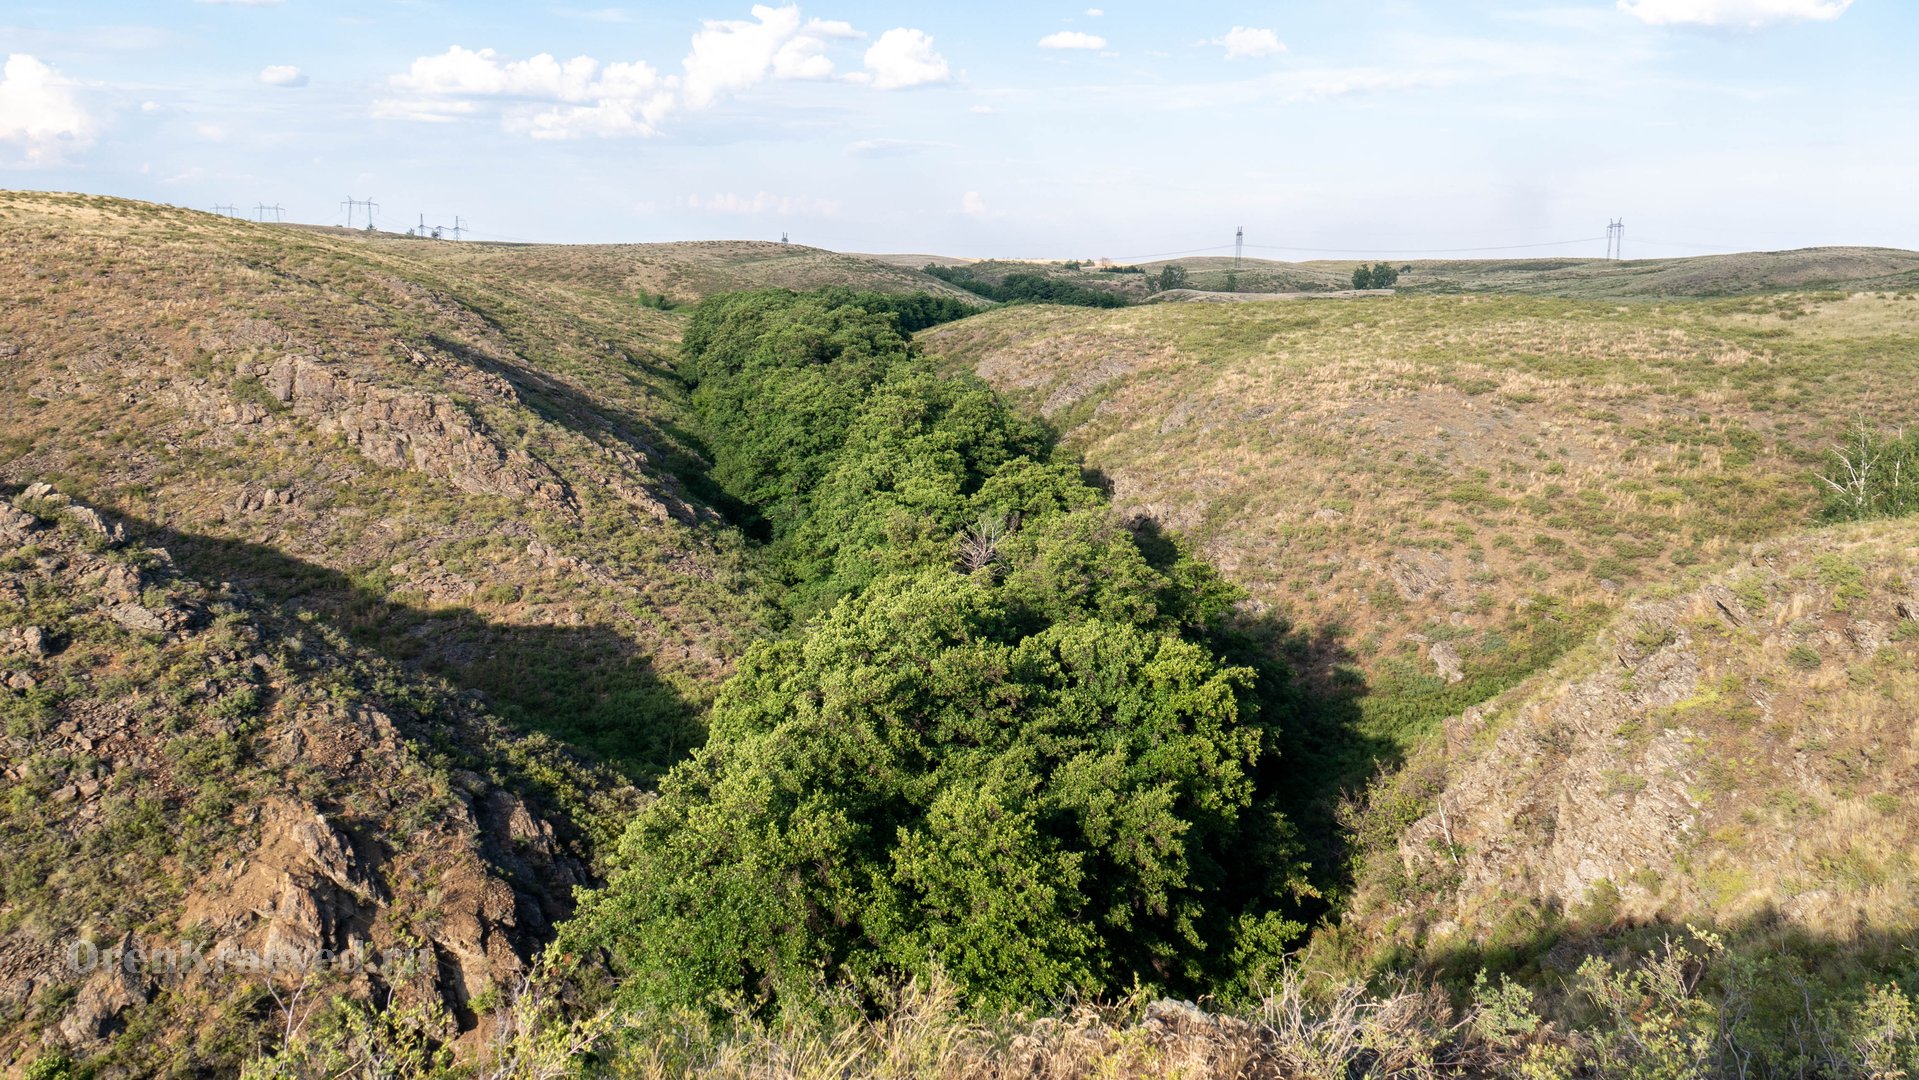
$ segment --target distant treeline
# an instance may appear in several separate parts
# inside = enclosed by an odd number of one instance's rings
[[[909,335],[928,328],[967,317],[982,311],[982,306],[970,304],[954,298],[921,293],[905,294],[857,291],[842,287],[822,289],[816,295],[829,304],[842,307],[856,307],[873,314],[894,316],[899,332]]]
[[[998,285],[981,279],[968,268],[929,265],[923,269],[927,274],[984,297],[1004,303],[1042,303],[1099,308],[1127,307],[1127,299],[1115,293],[1088,287],[1036,272],[1020,272],[1009,274]]]

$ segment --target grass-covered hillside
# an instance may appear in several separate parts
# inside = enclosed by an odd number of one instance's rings
[[[1460,949],[1539,958],[1564,937],[1599,935],[1633,926],[1717,926],[1772,951],[1796,937],[1818,943],[1814,951],[1860,951],[1895,959],[1919,926],[1919,813],[1919,590],[1919,527],[1910,518],[1840,527],[1742,547],[1729,566],[1631,604],[1601,635],[1524,685],[1452,720],[1399,774],[1373,792],[1367,834],[1374,842],[1349,921],[1354,938],[1376,951],[1388,943],[1435,958]]]
[[[377,241],[404,251],[409,247],[434,247],[426,256],[444,265],[481,273],[507,260],[523,284],[550,283],[570,299],[589,289],[614,298],[663,297],[669,304],[690,303],[717,292],[758,288],[784,288],[802,291],[836,286],[892,293],[922,293],[970,300],[970,295],[918,270],[921,264],[898,266],[865,256],[837,253],[803,245],[752,241],[699,241],[668,243],[587,245],[419,244],[388,236]],[[345,230],[316,230],[340,235]]]
[[[360,642],[490,695],[505,715],[646,775],[700,742],[700,705],[763,620],[765,605],[737,538],[700,498],[701,446],[683,430],[686,393],[668,366],[679,323],[626,281],[620,255],[425,242],[249,224],[187,211],[82,195],[0,195],[0,296],[0,482],[51,481],[76,498],[150,526],[190,573],[247,588],[271,603],[324,616]]]
[[[1919,289],[1919,252],[1882,248],[1830,247],[1784,251],[1651,259],[1422,260],[1411,262],[1397,284],[1402,291],[1549,295],[1591,299],[1625,298],[1642,299],[1725,297],[1812,290],[1893,291]],[[1319,264],[1350,273],[1350,264]]]
[[[1919,286],[1919,252],[1881,248],[1829,247],[1786,251],[1625,260],[1573,257],[1502,259],[1412,259],[1393,262],[1401,272],[1394,286],[1403,293],[1538,295],[1585,299],[1668,299],[1746,296],[1810,290],[1909,290]],[[1291,262],[1254,258],[1240,260],[1219,256],[1186,256],[1142,265],[1153,276],[1170,264],[1185,268],[1195,289],[1264,293],[1336,291],[1350,288],[1356,263],[1350,259]]]
[[[1159,305],[1109,312],[1032,308],[1000,309],[920,335],[922,347],[951,369],[972,370],[1063,431],[1066,443],[1107,479],[1121,508],[1193,538],[1262,612],[1291,622],[1309,674],[1371,741],[1347,765],[1410,743],[1442,719],[1492,696],[1583,640],[1632,595],[1733,555],[1751,541],[1808,527],[1822,505],[1812,474],[1827,463],[1827,449],[1858,419],[1892,427],[1919,411],[1919,297],[1869,292],[1624,305],[1542,298],[1401,296],[1334,303]]]

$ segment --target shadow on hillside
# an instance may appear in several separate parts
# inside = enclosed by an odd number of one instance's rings
[[[1399,764],[1401,744],[1363,729],[1361,702],[1371,690],[1359,673],[1344,628],[1332,624],[1305,631],[1277,613],[1241,610],[1214,634],[1213,646],[1228,662],[1253,668],[1258,676],[1256,692],[1262,722],[1274,733],[1258,776],[1260,791],[1269,792],[1298,831],[1312,884],[1333,907],[1352,885],[1348,839],[1339,819],[1342,805],[1357,798],[1380,771]],[[1175,560],[1182,544],[1148,516],[1128,523],[1147,561],[1164,570]],[[1107,481],[1104,475],[1087,469],[1088,478],[1096,483]]]
[[[1919,986],[1919,933],[1858,924],[1821,930],[1793,921],[1771,906],[1750,915],[1723,921],[1706,916],[1621,919],[1602,907],[1568,913],[1523,897],[1512,897],[1492,924],[1470,927],[1477,941],[1375,955],[1374,962],[1436,982],[1463,999],[1481,976],[1505,975],[1559,997],[1575,982],[1581,965],[1596,957],[1617,969],[1638,967],[1678,946],[1691,955],[1685,969],[1697,980],[1695,992],[1703,997],[1729,996],[1744,1010],[1772,1009],[1785,1021],[1811,1019],[1803,1010],[1873,983]]]
[[[704,441],[694,432],[665,418],[645,418],[590,400],[565,383],[531,367],[504,363],[469,346],[438,334],[425,338],[433,347],[481,370],[506,380],[527,407],[548,421],[597,441],[612,439],[645,456],[678,482],[684,494],[720,513],[723,518],[762,541],[767,529],[754,510],[732,497],[710,479],[710,455]],[[621,351],[624,360],[654,379],[683,386],[680,375],[669,367],[643,360]]]
[[[249,593],[259,606],[291,617],[310,611],[345,634],[353,644],[486,696],[494,713],[521,730],[544,733],[615,767],[637,781],[650,780],[705,741],[697,709],[658,677],[649,658],[629,639],[606,627],[515,626],[492,621],[468,608],[422,609],[391,601],[357,585],[344,573],[292,557],[265,545],[179,531],[136,518],[121,517],[136,542],[167,548],[182,573],[206,583],[230,582]]]

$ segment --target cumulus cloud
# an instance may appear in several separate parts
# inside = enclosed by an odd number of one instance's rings
[[[676,82],[643,62],[605,64],[585,55],[562,61],[546,53],[521,61],[507,61],[492,49],[471,50],[455,45],[439,56],[417,58],[408,71],[389,80],[404,96],[376,103],[376,116],[418,120],[448,120],[477,112],[476,98],[502,98],[508,102],[501,118],[505,129],[542,138],[656,134],[659,121],[673,108]]]
[[[258,80],[265,85],[288,88],[305,87],[310,80],[297,66],[287,65],[271,65],[266,67],[259,73]]]
[[[1652,25],[1689,25],[1754,29],[1778,22],[1811,20],[1824,21],[1838,18],[1851,6],[1852,0],[1617,0],[1621,10]]]
[[[603,137],[657,134],[662,121],[673,112],[710,108],[726,98],[768,81],[829,80],[861,83],[888,90],[948,81],[951,69],[923,31],[903,28],[887,31],[865,54],[865,70],[841,73],[827,51],[836,44],[866,37],[847,22],[803,18],[798,7],[757,5],[746,20],[707,20],[692,38],[679,73],[665,73],[642,61],[606,63],[585,55],[562,61],[547,53],[514,61],[489,48],[472,50],[456,45],[440,55],[416,58],[407,72],[389,78],[394,95],[374,103],[376,117],[446,122],[497,109],[504,129],[541,138]]]
[[[933,38],[918,29],[897,28],[885,32],[865,54],[864,62],[874,88],[884,90],[902,89],[946,82],[951,78],[948,62],[934,49]]]
[[[1226,59],[1257,58],[1273,56],[1286,52],[1287,48],[1272,29],[1235,26],[1223,36],[1209,40],[1207,44],[1224,47]]]
[[[961,198],[961,213],[969,216],[980,217],[987,216],[989,211],[981,195],[976,191],[968,191]]]
[[[1039,48],[1067,50],[1100,50],[1106,48],[1107,41],[1102,37],[1077,31],[1060,31],[1043,37],[1038,43]]]
[[[252,7],[263,7],[278,6],[284,0],[196,0],[197,3],[212,5]]]
[[[74,94],[73,83],[31,54],[10,54],[0,72],[0,141],[21,147],[28,162],[57,161],[64,150],[89,146],[98,125]]]
[[[861,36],[846,23],[815,20],[803,24],[798,6],[775,8],[758,5],[752,8],[752,20],[708,20],[692,40],[691,51],[684,61],[683,96],[688,108],[706,108],[721,97],[744,90],[768,79],[826,79],[835,75],[834,63],[824,55],[829,39]]]
[[[734,193],[719,193],[709,196],[689,196],[686,202],[687,208],[713,213],[748,216],[760,216],[769,215],[811,217],[832,217],[840,213],[841,203],[802,196],[779,195],[762,191],[752,196],[744,196]]]

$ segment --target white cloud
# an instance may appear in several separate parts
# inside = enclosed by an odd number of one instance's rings
[[[980,104],[970,107],[969,112],[980,115],[989,115],[994,114],[998,111],[992,106],[983,104]]]
[[[10,54],[0,72],[0,142],[20,144],[28,162],[56,161],[65,149],[89,146],[97,124],[73,93],[73,83],[29,53]]]
[[[1103,37],[1076,31],[1060,31],[1043,37],[1038,43],[1039,48],[1058,49],[1100,50],[1106,48],[1107,42]]]
[[[692,40],[690,54],[684,59],[683,99],[688,108],[706,108],[725,95],[736,93],[771,78],[780,79],[827,79],[835,74],[834,64],[824,53],[830,39],[860,36],[848,23],[816,20],[803,24],[798,6],[776,8],[756,4],[752,9],[753,20],[708,20]]]
[[[707,20],[692,38],[680,74],[665,74],[643,61],[605,63],[585,55],[562,61],[547,53],[514,61],[489,48],[472,50],[456,45],[440,55],[415,58],[408,71],[388,79],[395,96],[373,103],[376,118],[445,122],[477,115],[490,100],[505,130],[540,138],[607,137],[657,134],[663,119],[678,111],[703,109],[767,81],[836,79],[891,90],[949,80],[951,71],[925,32],[904,28],[888,31],[865,54],[866,70],[841,74],[827,53],[834,44],[865,37],[846,21],[803,20],[798,6],[753,6],[751,20]]]
[[[147,113],[151,113],[159,111],[161,107],[157,102],[149,100],[150,101],[143,101],[140,106],[141,111]]]
[[[1808,20],[1826,21],[1838,18],[1851,6],[1852,0],[1617,0],[1620,10],[1653,25],[1690,25],[1755,29],[1776,22]]]
[[[921,30],[907,28],[897,28],[886,31],[865,54],[864,62],[876,89],[891,90],[948,82],[951,76],[948,63],[934,48],[932,38]]]
[[[602,64],[585,55],[562,61],[544,53],[522,61],[505,61],[493,49],[469,50],[456,45],[443,54],[415,59],[408,72],[391,78],[390,83],[407,96],[375,103],[375,115],[387,118],[445,121],[478,112],[474,98],[494,97],[508,100],[501,122],[507,130],[542,138],[568,138],[582,136],[650,135],[657,133],[657,124],[673,107],[676,82],[643,62]]]
[[[1105,16],[1103,9],[1097,8],[1090,8],[1085,11],[1086,16],[1096,18]]]
[[[1220,38],[1211,39],[1207,44],[1224,47],[1226,60],[1268,57],[1286,52],[1287,48],[1272,29],[1235,26]]]
[[[251,7],[261,7],[278,6],[284,0],[196,0],[197,3],[213,5]]]
[[[305,87],[310,80],[297,66],[287,65],[269,65],[259,73],[258,80],[265,85],[289,88]]]
[[[968,191],[961,198],[961,213],[975,217],[983,217],[988,215],[989,211],[981,195],[976,191]]]
[[[777,195],[762,191],[750,197],[731,193],[719,193],[703,198],[696,195],[687,197],[686,204],[689,209],[729,215],[769,215],[811,217],[834,217],[841,211],[841,203],[802,196]]]

